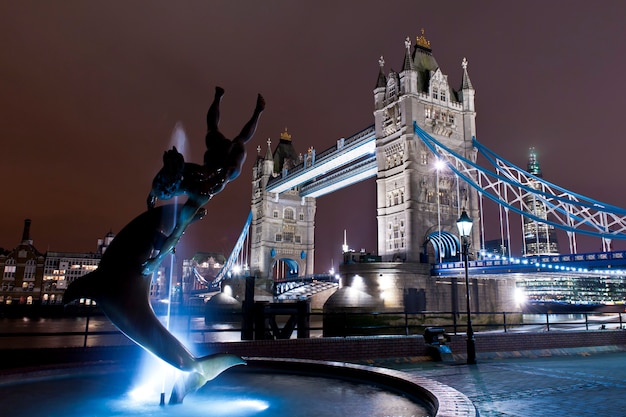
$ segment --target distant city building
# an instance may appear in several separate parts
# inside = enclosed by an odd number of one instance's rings
[[[489,254],[501,256],[505,256],[508,252],[508,239],[501,240],[503,239],[497,239],[485,241],[483,250],[481,251],[483,256]]]
[[[43,283],[41,290],[41,304],[62,304],[63,300],[63,294],[69,285],[78,278],[96,269],[100,261],[101,255],[94,253],[47,252],[45,256]],[[91,304],[91,300],[84,300],[79,300],[80,303]]]
[[[43,275],[44,255],[33,246],[33,242],[30,237],[30,230],[31,220],[27,218],[24,222],[23,235],[20,244],[14,249],[5,254],[0,254],[0,267],[2,271],[2,282],[0,290],[0,304],[29,304],[38,303],[40,299]]]
[[[528,217],[523,217],[524,243],[524,256],[547,255],[555,255],[559,254],[558,243],[554,226],[536,220]],[[546,204],[542,201],[537,199],[534,194],[524,198],[525,211],[543,220],[547,220],[547,213]],[[535,148],[530,148],[527,168],[527,172],[538,178],[542,178],[542,174],[536,152]],[[540,182],[532,179],[527,185],[533,189],[540,190],[541,186]]]

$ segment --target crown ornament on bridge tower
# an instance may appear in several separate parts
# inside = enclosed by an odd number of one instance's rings
[[[421,32],[421,36],[418,36],[416,39],[416,45],[424,48],[430,49],[430,41],[425,38],[424,33],[425,35],[425,31],[422,27]]]
[[[288,133],[287,128],[286,126],[285,129],[280,135],[280,139],[283,140],[291,141],[291,135]]]

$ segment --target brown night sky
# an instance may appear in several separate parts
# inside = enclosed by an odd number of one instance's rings
[[[181,121],[189,138],[185,159],[200,164],[204,150],[205,114],[217,84],[225,88],[220,129],[229,137],[234,136],[251,114],[258,91],[265,96],[267,104],[241,176],[207,204],[208,218],[190,227],[179,249],[185,256],[197,250],[230,252],[250,209],[251,167],[259,144],[265,149],[268,136],[276,145],[280,133],[287,126],[299,153],[313,145],[319,152],[373,123],[373,93],[381,54],[386,60],[386,70],[400,70],[407,36],[414,40],[423,27],[437,61],[455,89],[461,84],[461,60],[467,57],[469,74],[476,91],[478,140],[505,158],[525,168],[528,147],[536,146],[545,179],[572,191],[625,208],[624,185],[625,136],[626,4],[622,0],[595,2],[578,0],[524,1],[370,1],[100,1],[66,0],[60,2],[9,0],[0,3],[0,123],[1,153],[0,247],[13,248],[20,242],[24,218],[32,218],[31,237],[39,251],[95,251],[97,239],[120,229],[145,208],[146,197],[175,124]],[[322,271],[339,262],[343,231],[347,228],[350,247],[376,250],[375,180],[318,199],[316,223],[316,270]],[[597,251],[600,242],[593,242],[588,249]],[[497,237],[495,223],[490,236]]]

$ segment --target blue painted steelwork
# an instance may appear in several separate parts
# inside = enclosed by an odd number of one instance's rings
[[[238,257],[240,253],[246,239],[248,235],[252,218],[253,213],[250,211],[242,231],[228,259],[218,273],[215,279],[211,283],[212,287],[218,286],[227,274],[229,272],[230,272]]]
[[[289,258],[279,258],[281,259],[275,261],[274,264],[275,266],[278,261],[280,261],[284,262],[288,267],[288,269],[286,272],[287,277],[285,278],[292,279],[298,277],[299,267],[298,263],[294,260]]]
[[[570,275],[599,275],[604,276],[613,275],[626,276],[626,251],[618,251],[614,252],[602,252],[581,254],[533,256],[520,259],[516,258],[500,257],[485,258],[468,262],[471,271],[471,275],[529,273],[566,273]],[[433,276],[457,276],[463,271],[464,262],[444,262],[432,266],[431,271]]]
[[[495,173],[484,168],[456,153],[439,142],[422,129],[414,121],[414,130],[417,135],[436,156],[446,163],[451,170],[480,193],[500,205],[518,214],[572,233],[578,233],[602,238],[608,240],[615,239],[626,240],[626,210],[573,193],[528,173],[499,157],[477,142],[475,138],[473,142],[475,147],[483,152],[486,158],[496,169]],[[554,220],[538,217],[527,204],[529,200],[542,202],[546,207],[546,211]],[[529,186],[531,183],[539,186],[539,189]]]
[[[321,152],[316,154],[314,163],[304,161],[295,167],[289,170],[287,175],[270,179],[266,187],[267,192],[280,193],[307,183],[321,183],[328,175],[334,175],[334,179],[330,184],[340,182],[336,175],[338,170],[344,169],[343,179],[354,177],[354,172],[350,172],[348,168],[356,163],[362,163],[364,159],[371,159],[373,150],[375,150],[375,131],[374,126],[370,126],[346,139],[339,140],[337,144]],[[342,155],[346,159],[341,165],[338,161]],[[370,175],[359,180],[375,176],[376,172]],[[346,182],[344,186],[352,185],[354,182]]]
[[[459,259],[459,253],[458,248],[460,247],[460,243],[458,237],[446,231],[434,231],[428,235],[427,240],[431,242],[435,251],[435,260],[444,260]]]

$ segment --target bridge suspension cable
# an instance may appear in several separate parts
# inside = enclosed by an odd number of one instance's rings
[[[211,284],[213,286],[217,286],[232,269],[236,262],[240,257],[242,253],[242,249],[246,249],[244,254],[247,258],[248,253],[247,252],[247,245],[244,245],[247,239],[249,232],[252,219],[252,211],[250,211],[241,233],[229,257],[214,279]],[[247,259],[243,262],[247,263]]]
[[[445,162],[452,171],[479,192],[480,196],[485,196],[505,208],[540,223],[548,224],[572,234],[577,233],[601,238],[608,248],[612,239],[626,240],[626,210],[612,205],[597,201],[562,188],[531,174],[500,157],[473,138],[473,145],[485,158],[495,171],[489,170],[456,153],[438,141],[422,129],[414,122],[414,132],[436,156]],[[547,219],[537,216],[531,205],[536,202],[543,203],[546,209]]]

